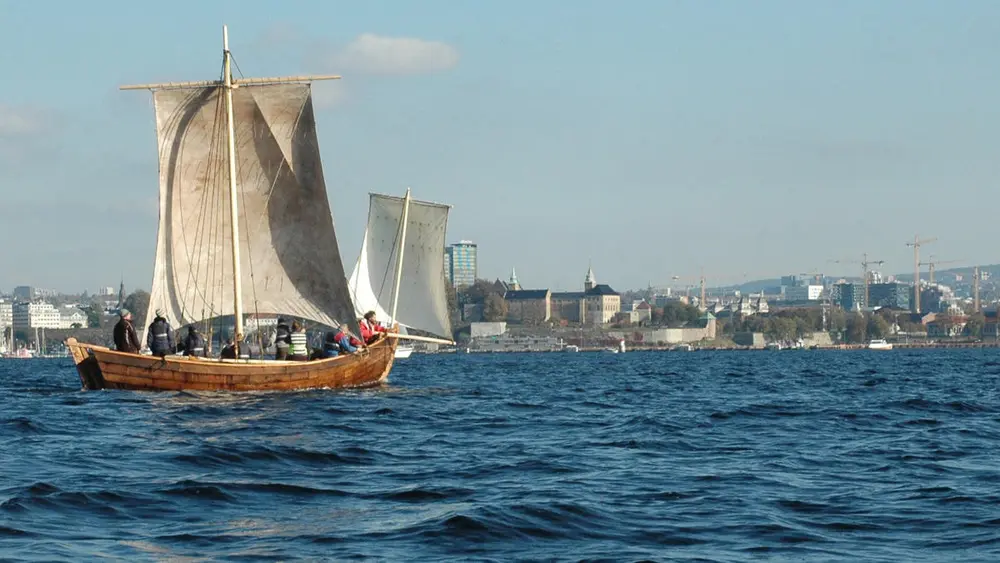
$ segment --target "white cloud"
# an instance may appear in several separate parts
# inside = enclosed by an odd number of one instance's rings
[[[410,75],[444,71],[455,67],[459,60],[459,54],[456,48],[443,42],[425,40],[416,38],[386,37],[368,33],[359,36],[342,49],[332,55],[328,60],[335,70],[342,70],[385,75]]]
[[[21,106],[13,106],[0,103],[0,138],[21,138],[35,135],[42,132],[48,126],[48,119],[37,109]]]

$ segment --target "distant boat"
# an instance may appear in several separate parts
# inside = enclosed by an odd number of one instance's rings
[[[674,351],[686,351],[688,352],[693,351],[693,347],[690,344],[686,343],[676,344],[672,349]]]
[[[574,353],[579,352],[579,346],[575,345],[567,345],[564,349],[564,351]]]
[[[30,359],[36,357],[36,356],[30,349],[26,348],[20,348],[13,352],[6,353],[2,357],[10,359]]]
[[[892,350],[894,346],[883,339],[874,339],[869,342],[867,347],[871,350]]]
[[[612,353],[625,353],[626,350],[625,341],[624,339],[621,339],[617,348],[607,348],[605,351]]]
[[[395,354],[395,359],[405,359],[410,357],[414,350],[412,346],[401,345],[396,347]]]
[[[778,351],[782,350],[782,346],[780,343],[776,342],[771,342],[766,345],[766,349],[769,350],[774,350]]]

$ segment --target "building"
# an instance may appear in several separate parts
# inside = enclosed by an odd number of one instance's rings
[[[621,310],[621,296],[608,285],[597,283],[592,268],[588,268],[584,283],[584,292],[552,292],[552,315],[553,319],[576,323],[600,325],[610,323]]]
[[[470,338],[478,338],[498,336],[502,335],[507,331],[506,322],[472,322],[470,325]]]
[[[838,304],[845,310],[859,310],[866,307],[865,298],[865,289],[863,284],[842,283],[832,286],[831,298],[833,302]]]
[[[9,301],[0,300],[0,331],[13,324],[13,304]]]
[[[950,289],[939,284],[933,285],[926,285],[921,288],[920,299],[921,312],[938,312],[947,310],[949,300],[954,299]]]
[[[788,286],[784,286],[784,295],[786,301],[815,301],[820,299],[822,295],[824,287],[821,285],[803,285]]]
[[[59,329],[62,328],[60,311],[52,305],[48,303],[39,301],[39,302],[16,303],[13,308],[13,324],[16,330],[23,330],[37,328]],[[83,325],[86,326],[86,318]]]
[[[518,291],[522,289],[517,278],[515,269],[512,267],[511,275],[508,284],[508,288],[512,290]]]
[[[930,338],[950,338],[960,336],[963,332],[968,321],[968,317],[964,315],[939,315],[934,320],[927,324],[927,336]]]
[[[245,316],[244,327],[245,331],[252,331],[276,329],[278,322],[278,316],[271,314],[250,314]]]
[[[663,345],[694,342],[715,339],[717,332],[717,324],[716,317],[707,311],[698,320],[683,328],[657,328],[635,333],[631,336],[633,341],[654,345]],[[611,332],[608,336],[626,338],[628,334]]]
[[[715,317],[724,318],[734,318],[747,317],[757,315],[767,315],[770,311],[770,307],[763,293],[756,295],[740,295],[739,299],[727,305],[721,303],[717,303],[709,309],[709,312],[714,312]]]
[[[86,313],[75,307],[58,311],[60,316],[59,324],[61,329],[84,328],[88,328],[88,318]]]
[[[509,290],[503,295],[507,308],[507,322],[529,324],[536,324],[547,322],[551,317],[551,291],[547,289],[539,290]]]
[[[473,285],[478,275],[477,245],[470,241],[464,240],[447,247],[445,252],[446,256],[445,262],[449,271],[447,277],[452,286],[456,288]]]
[[[647,322],[651,321],[652,315],[652,306],[644,300],[633,302],[632,310],[638,314],[638,322]]]
[[[912,285],[896,282],[891,283],[871,284],[869,287],[869,301],[872,307],[884,307],[894,309],[908,310],[910,307],[910,296],[912,292]]]
[[[606,284],[597,284],[592,269],[589,269],[584,282],[584,291],[576,292],[552,292],[548,289],[530,290],[509,290],[503,295],[508,309],[508,321],[515,322],[523,318],[522,322],[543,322],[547,320],[594,324],[609,324],[621,310],[621,296]],[[544,317],[544,321],[537,320]]]
[[[102,287],[98,289],[97,294],[99,296],[106,297],[115,296],[115,291],[114,287],[110,286],[105,286],[107,287]]]
[[[620,295],[606,284],[594,284],[591,271],[591,279],[590,288],[585,291],[585,297],[588,318],[587,316],[586,322],[593,324],[608,324],[621,311],[621,304]]]
[[[30,301],[34,298],[35,292],[34,288],[30,286],[18,286],[14,288],[13,293],[15,300],[26,301]]]
[[[444,276],[448,284],[454,287],[454,284],[452,276],[451,259],[451,254],[450,250],[447,246],[445,249],[444,258],[443,265],[444,263]]]
[[[780,280],[781,286],[788,288],[793,287],[799,287],[803,285],[802,281],[798,275],[790,275],[786,276],[782,276]]]

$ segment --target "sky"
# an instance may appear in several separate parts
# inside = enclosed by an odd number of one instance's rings
[[[227,23],[234,59],[247,77],[337,72],[344,80],[313,87],[324,172],[344,264],[352,268],[361,246],[370,191],[401,195],[411,186],[415,198],[452,204],[447,239],[478,242],[481,278],[507,278],[513,266],[523,287],[578,290],[591,263],[598,280],[619,290],[692,283],[703,270],[710,285],[795,273],[858,274],[864,251],[893,273],[912,271],[912,250],[904,245],[916,235],[938,239],[922,248],[922,257],[971,265],[1000,262],[992,226],[1000,201],[1000,3],[991,1],[845,0],[731,2],[492,0],[469,2],[174,0],[167,9],[131,1],[0,0],[0,292],[22,284],[75,292],[119,283],[147,289],[151,282],[157,218],[157,173],[153,114],[149,91],[118,91],[121,84],[216,79],[221,65],[221,26]]]

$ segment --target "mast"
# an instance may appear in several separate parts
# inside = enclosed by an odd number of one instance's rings
[[[236,181],[236,164],[233,109],[231,65],[231,57],[228,41],[228,30],[225,24],[223,30],[224,57],[223,82],[227,119],[227,131],[230,195],[231,227],[233,273],[234,309],[234,344],[238,353],[243,334],[241,269],[240,260],[238,208],[238,191]]]
[[[408,187],[404,198],[403,209],[401,219],[401,230],[398,256],[394,287],[392,309],[390,315],[390,326],[394,325],[396,316],[398,303],[403,263],[408,216],[409,205],[411,197],[410,192],[410,188]]]

